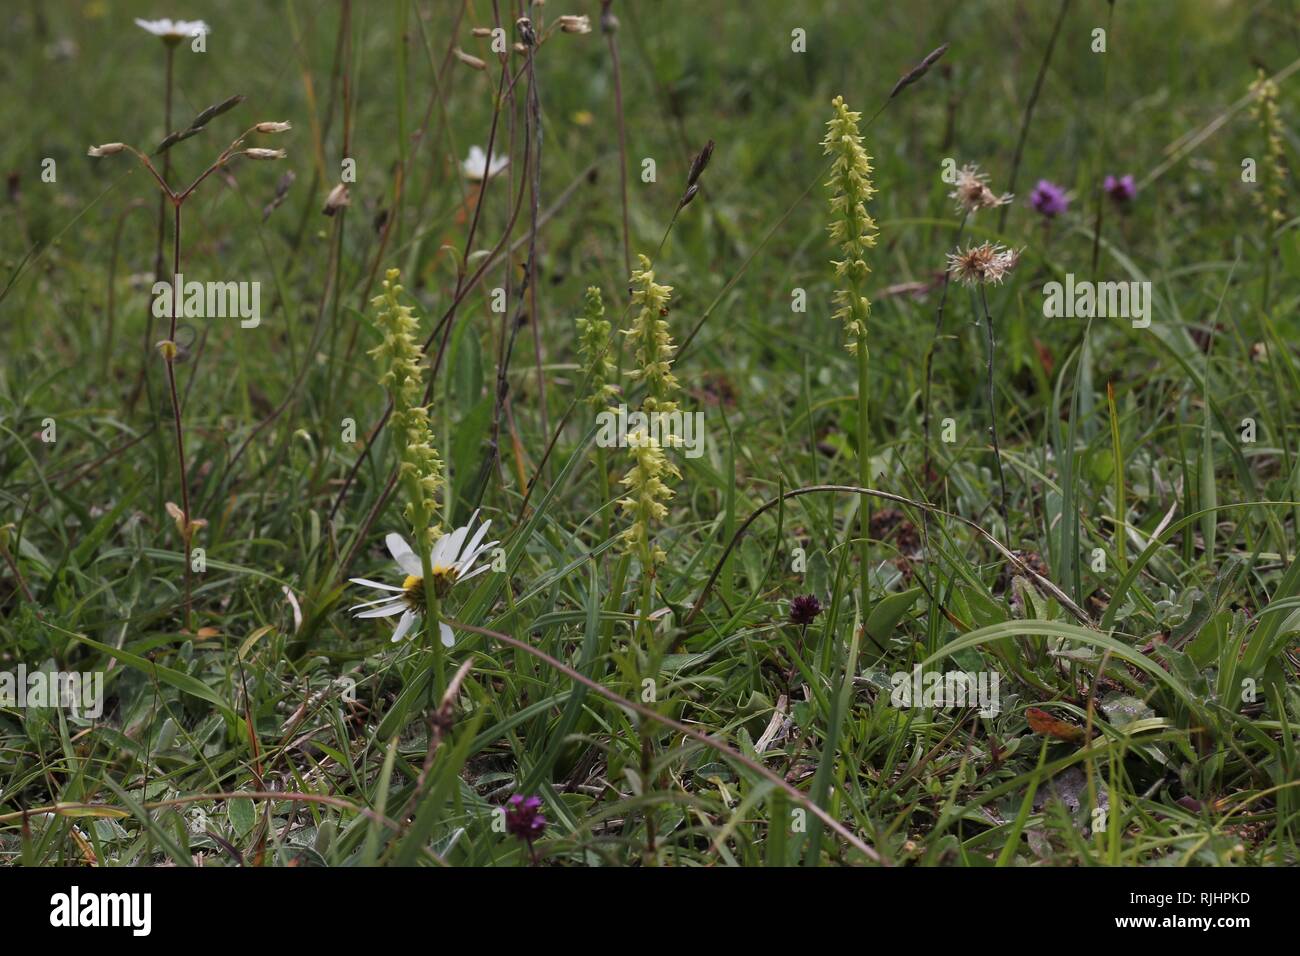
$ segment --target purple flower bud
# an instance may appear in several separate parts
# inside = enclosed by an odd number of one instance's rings
[[[822,608],[816,596],[811,594],[797,596],[791,601],[790,618],[791,623],[800,626],[808,626],[821,612]]]
[[[1128,203],[1136,196],[1136,186],[1134,178],[1130,173],[1117,178],[1112,175],[1106,176],[1104,182],[1104,190],[1115,202],[1122,205]]]
[[[515,794],[508,799],[506,807],[505,822],[507,832],[522,840],[527,840],[530,844],[542,835],[547,825],[546,818],[539,812],[543,802],[536,796],[525,797],[521,794]]]
[[[1030,195],[1030,203],[1039,213],[1048,218],[1053,218],[1068,211],[1069,201],[1063,188],[1045,179],[1040,179]]]

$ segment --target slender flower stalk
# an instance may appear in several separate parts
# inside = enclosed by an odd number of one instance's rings
[[[827,124],[827,132],[822,144],[826,154],[833,157],[830,181],[826,185],[832,189],[828,230],[831,238],[840,248],[843,258],[832,262],[839,285],[834,297],[838,307],[835,316],[844,323],[847,350],[856,356],[858,367],[858,420],[857,425],[859,482],[864,488],[871,485],[870,467],[868,325],[870,301],[861,291],[871,271],[865,260],[867,252],[876,245],[877,226],[865,208],[875,191],[871,178],[872,165],[859,132],[860,113],[848,109],[842,96],[837,96],[832,103],[834,114]],[[869,506],[860,507],[860,539],[859,544],[861,617],[864,628],[870,606],[869,567]]]
[[[969,218],[979,211],[1008,205],[1014,197],[1011,193],[995,194],[988,184],[989,176],[981,171],[976,164],[966,164],[957,173],[953,190],[949,195],[962,217],[958,226],[956,241],[959,245]],[[933,380],[933,356],[942,330],[944,313],[950,285],[945,279],[936,313],[935,330],[924,360],[923,431],[925,447],[925,457],[922,480],[927,482],[931,467],[931,399]],[[925,516],[928,525],[929,515],[928,511]]]
[[[90,147],[87,154],[94,158],[110,157],[125,152],[131,153],[153,178],[165,202],[170,202],[173,210],[173,240],[172,277],[181,274],[182,226],[182,209],[185,202],[206,178],[238,156],[244,155],[257,159],[278,159],[286,156],[283,150],[244,148],[244,141],[253,133],[281,133],[292,128],[288,122],[263,122],[251,127],[235,140],[185,189],[177,190],[170,186],[166,176],[159,171],[144,152],[127,143],[113,142]],[[183,612],[185,629],[190,630],[192,606],[192,546],[194,535],[207,522],[193,518],[190,506],[189,488],[180,399],[174,367],[180,352],[176,339],[181,299],[180,290],[173,290],[168,337],[156,344],[165,364],[175,432],[181,499],[179,514],[172,514],[182,539],[185,561],[185,594]],[[165,157],[172,145],[203,130],[211,120],[241,102],[243,96],[235,96],[200,113],[185,131],[168,135],[155,153],[162,151]],[[173,24],[169,21],[138,22],[144,28],[163,37],[170,50],[180,37],[207,31],[202,22]]]
[[[1018,264],[1020,252],[992,243],[987,242],[949,254],[949,275],[972,288],[977,288],[986,332],[986,390],[990,421],[990,433],[1000,488],[999,512],[1005,528],[1007,524],[1007,494],[998,438],[994,382],[995,340],[992,315],[988,307],[985,286],[998,285]]]

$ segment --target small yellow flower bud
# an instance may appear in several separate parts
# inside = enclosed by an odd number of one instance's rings
[[[168,340],[161,340],[156,345],[164,360],[168,362],[173,362],[178,354],[178,346],[174,341]]]

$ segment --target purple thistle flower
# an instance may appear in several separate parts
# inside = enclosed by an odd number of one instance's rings
[[[537,796],[525,797],[521,794],[515,794],[508,799],[505,817],[505,824],[507,832],[522,840],[526,840],[530,844],[542,835],[547,825],[546,818],[539,812],[543,801]]]
[[[1044,179],[1040,179],[1030,195],[1030,204],[1041,214],[1049,219],[1065,213],[1068,209],[1069,201],[1064,188]]]
[[[791,623],[800,626],[808,626],[821,612],[822,608],[816,596],[812,593],[797,596],[791,601],[790,618]]]
[[[1130,173],[1119,177],[1112,175],[1106,175],[1104,182],[1104,191],[1117,203],[1123,205],[1129,202],[1136,196],[1136,186],[1134,178]]]

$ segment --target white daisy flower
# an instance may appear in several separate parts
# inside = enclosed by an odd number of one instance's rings
[[[481,181],[496,175],[509,164],[509,159],[499,155],[494,155],[489,166],[486,154],[481,147],[475,145],[470,147],[467,157],[461,164],[463,174],[469,179],[476,181]]]
[[[202,20],[192,21],[180,20],[174,21],[167,18],[155,20],[148,20],[136,18],[135,23],[148,32],[169,42],[177,42],[182,39],[191,39],[197,35],[210,33],[210,27]]]
[[[399,641],[409,634],[425,610],[425,593],[421,559],[400,534],[390,533],[385,538],[386,545],[398,567],[406,576],[400,587],[362,578],[352,578],[351,582],[384,592],[383,597],[350,607],[358,619],[400,616],[391,640]],[[429,555],[435,591],[440,600],[454,585],[490,569],[488,563],[474,568],[475,561],[498,541],[483,542],[491,522],[486,520],[470,537],[479,513],[477,509],[467,524],[441,536],[434,544]],[[455,641],[453,631],[446,623],[440,621],[440,638],[444,646],[451,647]]]

